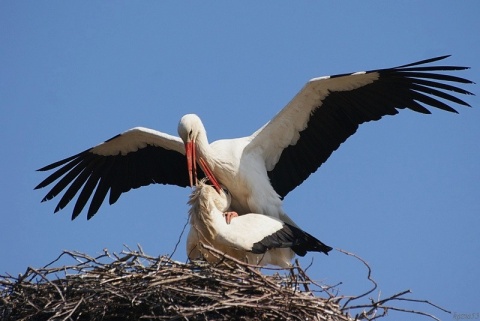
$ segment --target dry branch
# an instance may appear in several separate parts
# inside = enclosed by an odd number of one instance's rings
[[[153,257],[144,254],[140,247],[137,251],[128,250],[118,254],[105,252],[96,257],[73,251],[65,251],[56,259],[43,268],[28,268],[25,274],[17,277],[0,276],[0,320],[7,320],[205,320],[334,320],[347,321],[355,319],[371,320],[383,316],[388,309],[432,316],[425,313],[385,306],[389,302],[401,299],[431,304],[427,301],[403,298],[407,291],[395,295],[389,298],[368,303],[346,306],[340,302],[351,303],[364,295],[353,297],[339,296],[332,294],[332,287],[320,284],[310,279],[298,263],[290,269],[266,269],[271,275],[262,274],[259,268],[230,258],[205,245],[205,249],[222,259],[220,264],[212,265],[202,262],[180,263],[167,256]],[[54,264],[66,257],[70,258],[76,263],[55,268]],[[356,309],[361,311],[352,318],[347,315]]]

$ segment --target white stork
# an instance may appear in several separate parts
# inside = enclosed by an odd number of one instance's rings
[[[317,78],[310,80],[290,102],[270,121],[251,135],[242,138],[221,140],[208,144],[206,130],[197,115],[187,115],[182,118],[178,127],[180,138],[150,129],[139,127],[131,129],[87,150],[39,169],[41,171],[56,170],[35,188],[44,187],[57,181],[42,201],[50,200],[66,188],[54,212],[63,208],[79,193],[73,209],[72,219],[77,217],[93,193],[87,216],[88,220],[97,212],[109,191],[109,204],[115,203],[121,194],[135,188],[155,183],[172,184],[184,187],[193,185],[196,175],[204,178],[206,172],[218,190],[220,183],[230,191],[232,198],[231,210],[241,214],[253,212],[265,214],[289,223],[294,224],[282,210],[282,200],[286,195],[318,169],[347,138],[355,133],[360,124],[381,119],[384,115],[396,115],[399,109],[407,109],[426,114],[431,112],[424,106],[429,106],[451,112],[457,112],[448,103],[470,106],[450,93],[473,95],[455,84],[471,84],[471,81],[441,72],[463,70],[468,67],[425,65],[449,57],[443,56],[392,68]],[[188,172],[185,168],[185,154],[188,160]],[[196,174],[195,159],[200,166]]]
[[[215,264],[219,259],[201,248],[199,241],[237,259],[248,263],[262,266],[269,265],[276,265],[282,267],[289,267],[295,254],[303,256],[309,251],[328,253],[332,248],[324,244],[316,238],[296,227],[272,217],[260,214],[248,213],[235,218],[228,224],[224,217],[224,212],[230,208],[231,197],[227,189],[221,189],[218,193],[214,187],[205,184],[205,180],[201,180],[190,196],[189,204],[191,207],[189,212],[191,228],[187,240],[187,256],[192,260],[203,258]]]

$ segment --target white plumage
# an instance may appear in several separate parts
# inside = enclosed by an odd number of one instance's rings
[[[235,218],[228,225],[223,214],[230,206],[230,195],[223,189],[217,192],[214,187],[205,184],[203,180],[198,183],[191,196],[189,202],[191,208],[189,212],[191,229],[187,238],[187,256],[193,260],[203,258],[210,262],[218,262],[217,258],[200,246],[200,242],[208,245],[239,260],[262,266],[270,264],[288,268],[294,256],[294,251],[303,257],[307,251],[317,251],[327,253],[332,249],[307,233],[295,227],[274,218],[260,214],[249,213]]]

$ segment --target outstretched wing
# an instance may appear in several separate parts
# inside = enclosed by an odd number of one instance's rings
[[[146,128],[137,127],[129,130],[87,150],[39,169],[41,171],[56,170],[34,189],[39,189],[56,182],[52,189],[45,196],[42,201],[50,200],[66,189],[57,206],[55,212],[59,211],[64,207],[79,193],[72,214],[72,220],[78,216],[85,206],[89,198],[93,195],[87,214],[87,220],[95,215],[109,191],[109,203],[113,204],[117,201],[121,194],[135,188],[155,183],[177,185],[183,187],[189,186],[188,172],[186,168],[184,145],[180,138]],[[203,173],[199,172],[199,177],[204,177]]]
[[[456,113],[447,103],[453,103],[465,106],[469,104],[449,93],[472,95],[472,93],[448,83],[472,84],[469,80],[446,74],[440,71],[454,71],[468,69],[467,67],[449,66],[422,66],[449,57],[443,56],[392,68],[317,78],[310,80],[285,108],[278,113],[272,120],[254,134],[254,138],[248,148],[259,149],[264,158],[272,186],[282,198],[317,170],[346,139],[355,133],[359,125],[365,122],[379,120],[384,116],[397,114],[399,109],[407,108],[425,114],[431,113],[425,106],[429,106]]]

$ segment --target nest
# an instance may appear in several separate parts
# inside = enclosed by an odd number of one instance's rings
[[[331,293],[331,288],[312,281],[297,263],[293,268],[273,270],[268,276],[260,272],[259,268],[225,256],[214,249],[204,245],[213,255],[218,255],[221,260],[220,264],[213,265],[202,262],[180,263],[167,256],[152,257],[145,254],[141,249],[124,251],[120,255],[106,252],[96,257],[66,250],[55,260],[45,267],[40,269],[28,268],[25,274],[18,277],[4,276],[0,277],[0,319],[5,320],[198,320],[334,320],[348,321],[353,319],[345,312],[359,307],[363,309],[354,319],[373,319],[383,315],[376,313],[386,302],[404,295],[405,291],[389,298],[366,305],[350,306],[339,304],[346,297],[338,297]],[[66,257],[73,259],[75,264],[56,267],[51,265]]]

